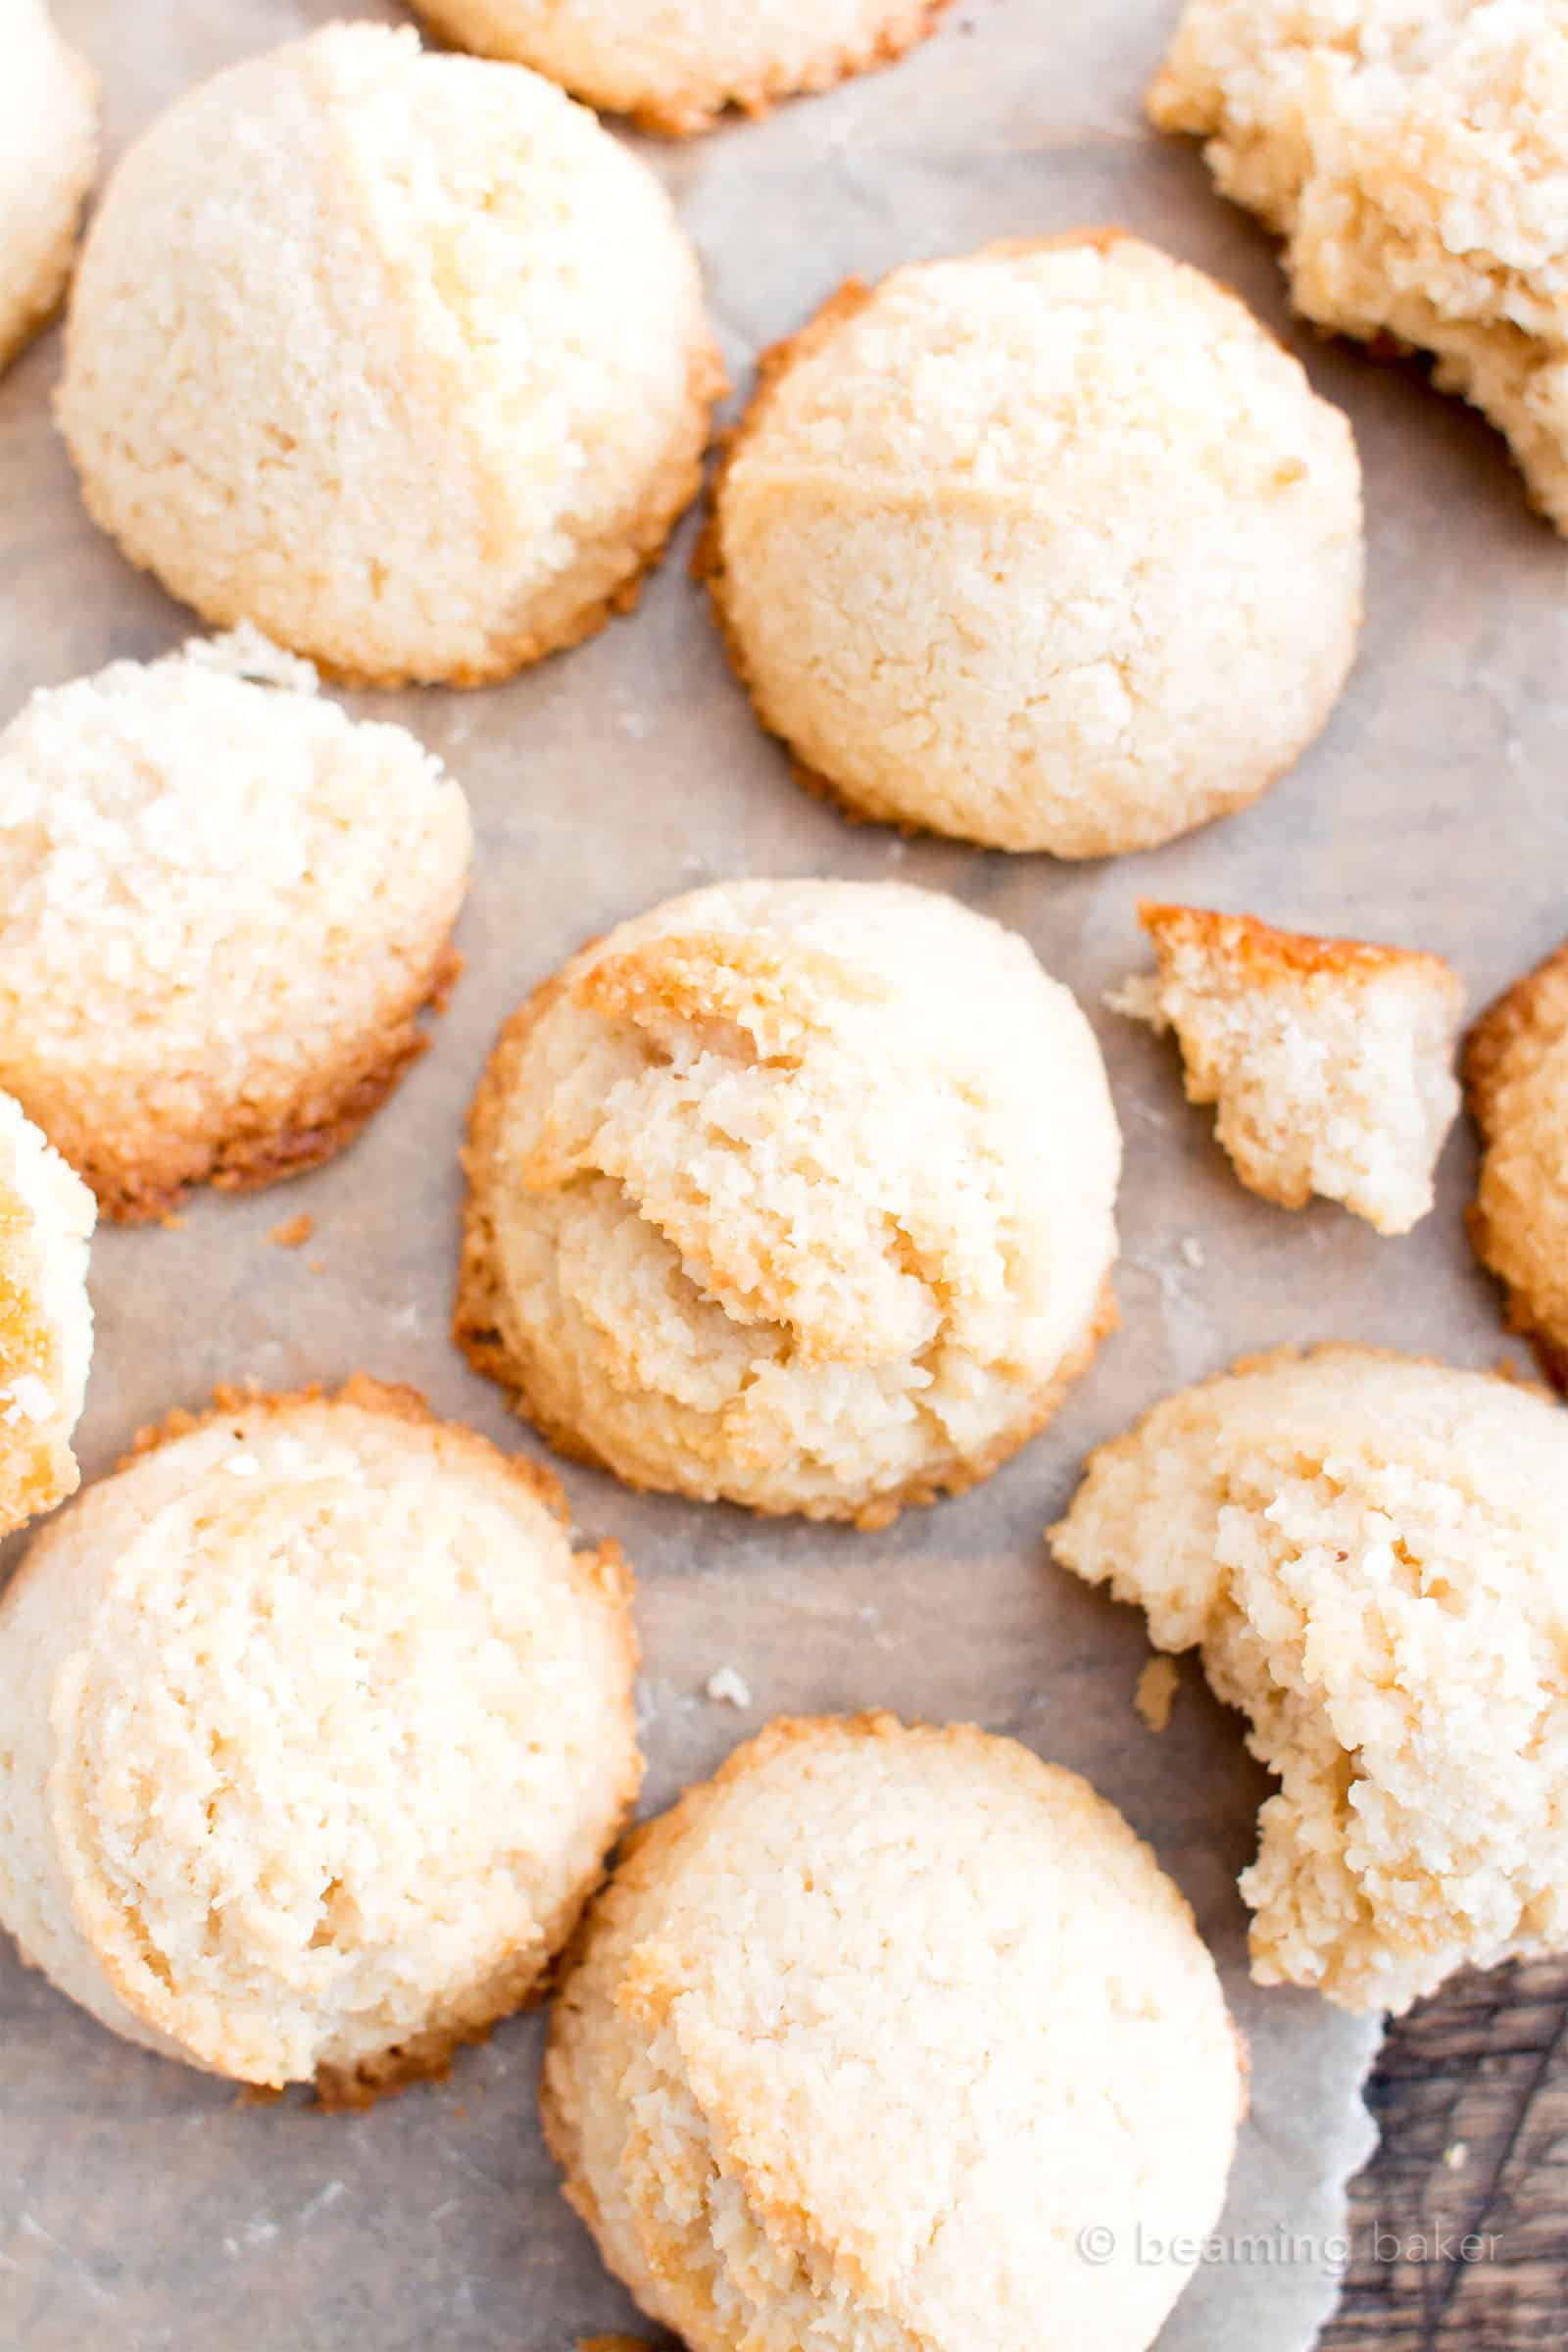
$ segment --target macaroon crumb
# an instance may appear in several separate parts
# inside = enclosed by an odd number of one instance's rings
[[[1134,975],[1105,1001],[1112,1010],[1177,1035],[1189,1102],[1216,1105],[1215,1133],[1244,1186],[1279,1205],[1298,1209],[1313,1194],[1341,1203],[1387,1235],[1405,1233],[1432,1207],[1434,1165],[1460,1103],[1452,1064],[1463,995],[1456,975],[1441,957],[1424,953],[1277,930],[1254,917],[1144,901],[1138,913],[1158,956],[1157,973]]]
[[[724,1665],[710,1674],[705,1686],[705,1695],[713,1703],[725,1703],[742,1710],[750,1707],[753,1701],[753,1694],[749,1685],[733,1665]]]
[[[1163,1734],[1168,1725],[1180,1683],[1180,1673],[1175,1661],[1167,1655],[1156,1655],[1146,1662],[1139,1677],[1134,1695],[1134,1706],[1149,1730],[1155,1735]]]

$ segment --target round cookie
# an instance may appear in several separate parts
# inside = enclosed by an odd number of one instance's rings
[[[1139,2262],[1139,2235],[1201,2241],[1218,2217],[1242,2104],[1241,2059],[1214,1969],[1184,1900],[1118,1813],[1078,1777],[971,1727],[908,1729],[878,1716],[775,1723],[636,1837],[586,1919],[553,2009],[542,2089],[546,2130],[573,2204],[641,2306],[697,2352],[884,2349],[888,2352],[1036,2352],[1046,2312],[1054,2344],[1144,2352],[1187,2279],[1187,2264]]]
[[[1463,1069],[1468,1101],[1484,1144],[1477,1196],[1468,1215],[1469,1231],[1479,1257],[1506,1285],[1508,1324],[1531,1338],[1543,1369],[1558,1388],[1568,1389],[1568,947],[1566,943],[1503,995],[1477,1022],[1466,1043]]]
[[[1044,973],[1025,942],[942,895],[895,884],[751,880],[717,885],[661,905],[576,956],[504,1028],[474,1104],[466,1160],[470,1186],[457,1319],[459,1341],[557,1444],[639,1485],[780,1512],[883,1524],[905,1503],[974,1484],[1040,1428],[1109,1324],[1119,1136],[1097,1043],[1070,993]]]
[[[1250,1748],[1281,1783],[1261,1811],[1258,1859],[1244,1877],[1256,1980],[1314,1987],[1347,2009],[1403,2011],[1460,1967],[1568,1949],[1568,1441],[1559,1409],[1543,1394],[1498,1378],[1364,1348],[1339,1346],[1261,1356],[1158,1404],[1126,1436],[1099,1450],[1053,1544],[1069,1569],[1148,1610],[1152,1639],[1168,1652],[1198,1646],[1215,1694],[1250,1717]]]
[[[1251,801],[1292,764],[1326,720],[1352,661],[1361,612],[1362,545],[1359,467],[1348,424],[1232,294],[1119,230],[987,247],[971,257],[901,268],[871,291],[851,283],[792,341],[763,356],[759,391],[731,445],[701,558],[732,660],[765,726],[786,741],[804,777],[858,814],[1007,849],[1086,858],[1151,847]]]
[[[191,1183],[251,1188],[322,1161],[350,1141],[424,1045],[416,1016],[456,976],[450,934],[466,885],[471,830],[462,790],[404,728],[360,721],[315,693],[315,673],[245,630],[149,664],[121,661],[95,676],[35,694],[0,739],[0,1080],[91,1185],[109,1215],[133,1220],[165,1213]]]
[[[0,1604],[0,1919],[61,1988],[121,2035],[203,2069],[267,2085],[315,2079],[324,2095],[355,2102],[426,2072],[528,1997],[570,1926],[638,1789],[629,1580],[613,1551],[571,1554],[555,1481],[464,1429],[438,1423],[411,1394],[357,1379],[338,1396],[224,1397],[202,1419],[180,1416],[37,1539]]]
[[[96,1216],[92,1195],[9,1096],[0,1093],[0,1534],[7,1534],[75,1491],[79,1474],[69,1443],[81,1412],[93,1343],[93,1320],[87,1286],[89,1244]]]
[[[352,681],[481,683],[581,638],[628,602],[697,486],[710,405],[722,382],[691,250],[655,176],[553,85],[527,73],[468,58],[422,54],[414,30],[343,24],[229,70],[181,98],[151,126],[118,168],[88,240],[72,305],[58,415],[92,514],[128,556],[213,621],[246,620]]]
[[[680,0],[652,12],[643,0],[415,0],[420,14],[438,34],[486,56],[520,63],[550,76],[597,109],[629,115],[644,128],[677,137],[703,132],[730,106],[758,116],[782,96],[816,91],[901,56],[932,30],[949,0]]]
[[[59,36],[41,0],[0,0],[0,52],[6,63],[0,85],[0,368],[4,368],[54,310],[68,282],[75,253],[78,219],[97,167],[96,78],[87,63]]]

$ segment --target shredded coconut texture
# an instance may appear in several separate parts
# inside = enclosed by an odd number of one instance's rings
[[[757,116],[781,96],[821,89],[901,55],[930,30],[949,0],[668,0],[653,11],[643,0],[416,0],[421,15],[438,34],[487,56],[514,61],[547,74],[598,109],[630,115],[644,127],[677,136],[702,132],[731,105]]]
[[[1543,1368],[1559,1388],[1568,1389],[1568,950],[1566,944],[1505,993],[1477,1023],[1465,1045],[1464,1071],[1468,1099],[1484,1144],[1478,1190],[1468,1222],[1477,1253],[1507,1289],[1509,1323],[1532,1338]]]
[[[705,556],[717,615],[761,717],[808,772],[858,813],[1010,849],[1085,858],[1155,845],[1253,799],[1292,763],[1325,721],[1352,660],[1360,616],[1362,545],[1359,468],[1349,425],[1235,298],[1199,272],[1111,230],[990,248],[968,258],[902,268],[869,293],[852,284],[797,338],[763,360],[762,381],[720,480]]]
[[[1433,1207],[1433,1168],[1460,1102],[1451,1063],[1463,994],[1452,968],[1433,955],[1278,931],[1251,918],[1145,902],[1138,911],[1158,955],[1158,975],[1138,975],[1111,1001],[1114,1008],[1177,1033],[1190,1102],[1217,1105],[1215,1133],[1248,1188],[1287,1207],[1299,1207],[1314,1194],[1343,1203],[1387,1235],[1406,1232]]]
[[[220,1411],[93,1488],[35,1544],[0,1605],[0,1917],[54,1981],[117,2033],[196,2065],[259,2083],[426,2069],[525,1998],[567,1931],[638,1787],[626,1577],[612,1554],[570,1554],[553,1488],[468,1432],[439,1425],[406,1396],[359,1382],[341,1399],[267,1398]]]
[[[589,1920],[554,2008],[544,2082],[545,2123],[574,2205],[645,2310],[700,2352],[1038,2352],[1045,2314],[1053,2352],[1144,2352],[1186,2280],[1186,2265],[1137,2261],[1137,2232],[1202,2239],[1219,2212],[1241,2103],[1240,2060],[1214,1970],[1183,1899],[1119,1815],[1077,1777],[972,1728],[909,1729],[879,1717],[775,1723],[636,1839]],[[1088,2227],[1112,2250],[1099,2267],[1082,2249]]]
[[[1158,1404],[1124,1438],[1100,1449],[1053,1544],[1069,1569],[1148,1610],[1152,1640],[1170,1652],[1198,1646],[1215,1693],[1250,1717],[1250,1746],[1281,1783],[1261,1811],[1258,1859],[1244,1876],[1255,1979],[1314,1987],[1348,2009],[1403,2011],[1460,1967],[1568,1949],[1568,1441],[1559,1409],[1544,1395],[1494,1377],[1350,1347],[1262,1356]]]
[[[1568,10],[1560,0],[1189,0],[1167,64],[1149,95],[1156,125],[1201,137],[1218,185],[1286,238],[1285,259],[1297,307],[1318,324],[1364,340],[1392,336],[1436,355],[1436,382],[1472,400],[1507,436],[1535,498],[1559,529],[1568,530]]]
[[[35,694],[0,737],[0,1077],[116,1214],[158,1214],[192,1181],[257,1181],[313,1162],[346,1141],[422,1045],[415,1016],[451,974],[449,936],[466,885],[471,834],[465,797],[434,757],[398,725],[355,721],[315,691],[315,672],[244,629],[148,665],[120,662],[95,676]]]
[[[505,1028],[475,1104],[466,1161],[471,1185],[457,1329],[477,1364],[503,1380],[551,1436],[639,1484],[783,1511],[882,1520],[900,1503],[980,1478],[1040,1425],[1106,1322],[1120,1142],[1098,1046],[1071,994],[1045,974],[1023,941],[941,895],[891,884],[741,881],[663,904],[581,954]]]
[[[498,676],[591,630],[629,592],[693,492],[719,370],[702,310],[696,264],[662,189],[642,165],[547,80],[475,59],[423,55],[413,29],[341,24],[219,75],[167,110],[121,163],[89,237],[74,300],[58,413],[92,514],[133,559],[214,621],[249,620],[351,679],[466,683]]]
[[[87,1287],[89,1244],[96,1217],[92,1195],[9,1096],[0,1093],[0,1534],[8,1533],[74,1492],[79,1478],[70,1441],[81,1411],[92,1350],[93,1321]]]
[[[0,0],[0,368],[4,367],[54,309],[64,291],[74,260],[79,213],[95,173],[97,154],[96,78],[85,61],[60,38],[41,0]]]

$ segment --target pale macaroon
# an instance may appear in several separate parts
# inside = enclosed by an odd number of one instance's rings
[[[975,1727],[907,1728],[886,1715],[776,1722],[636,1837],[586,1919],[553,2008],[542,2091],[546,2129],[573,2204],[643,2309],[697,2352],[1038,2352],[1044,2314],[1058,2352],[1146,2352],[1218,2218],[1243,2102],[1243,2064],[1214,1967],[1181,1895],[1120,1815],[1081,1779]],[[1141,2243],[1169,2245],[1170,2260],[1140,2260]]]
[[[831,794],[850,813],[1007,849],[1087,858],[1151,847],[1249,803],[1290,767],[1325,723],[1353,660],[1360,618],[1363,555],[1359,467],[1349,424],[1235,297],[1199,271],[1113,228],[989,246],[968,257],[903,267],[870,290],[852,282],[797,337],[762,356],[759,391],[731,442],[700,558],[731,657],[764,726],[786,741],[803,782]]]
[[[41,0],[0,0],[0,370],[52,315],[67,285],[75,258],[80,214],[97,170],[97,78],[86,60],[62,39]]]
[[[550,82],[517,68],[422,51],[414,29],[339,24],[223,73],[174,102],[118,166],[87,243],[74,295],[57,411],[90,512],[131,559],[217,624],[247,620],[351,682],[486,682],[583,637],[628,601],[696,489],[719,369],[691,247],[654,174]]]
[[[1244,1186],[1282,1206],[1298,1209],[1314,1195],[1340,1202],[1388,1236],[1408,1232],[1433,1206],[1433,1170],[1460,1103],[1452,1066],[1463,990],[1452,968],[1433,954],[1279,930],[1249,916],[1145,901],[1138,913],[1157,952],[1157,973],[1133,975],[1108,1001],[1112,1008],[1177,1034],[1189,1102],[1218,1106],[1214,1131]]]
[[[1483,1145],[1476,1198],[1467,1220],[1479,1257],[1506,1288],[1508,1324],[1530,1338],[1543,1369],[1559,1389],[1568,1389],[1568,946],[1567,942],[1500,996],[1472,1028],[1465,1045],[1463,1071],[1467,1097]]]
[[[482,55],[516,62],[550,76],[596,109],[631,116],[642,128],[676,137],[702,133],[731,107],[757,117],[782,97],[822,90],[850,76],[896,60],[930,33],[951,0],[680,0],[650,10],[645,0],[415,0],[418,12],[437,34]]]
[[[403,727],[355,720],[317,691],[313,670],[245,629],[146,664],[121,661],[93,676],[35,693],[0,737],[0,1079],[119,1219],[164,1215],[194,1183],[258,1186],[326,1159],[356,1134],[425,1045],[419,1012],[441,999],[459,967],[450,937],[466,886],[472,832],[462,789]]]
[[[0,1535],[10,1532],[74,1493],[79,1476],[70,1442],[82,1409],[93,1343],[93,1318],[87,1285],[89,1247],[96,1217],[93,1196],[11,1097],[0,1092]]]
[[[1255,1980],[1314,1988],[1348,2010],[1402,2012],[1460,1968],[1568,1951],[1568,1440],[1560,1410],[1544,1393],[1499,1378],[1359,1347],[1262,1355],[1156,1404],[1127,1435],[1100,1448],[1052,1544],[1067,1568],[1147,1610],[1152,1640],[1165,1652],[1198,1648],[1215,1694],[1250,1717],[1249,1746],[1280,1783],[1260,1812],[1258,1857],[1243,1877]]]
[[[572,1553],[556,1482],[464,1428],[438,1423],[412,1395],[357,1378],[340,1396],[224,1396],[201,1419],[179,1414],[36,1540],[0,1604],[0,1921],[62,1990],[125,2038],[199,2068],[264,2086],[314,2081],[324,2096],[354,2103],[444,2067],[454,2049],[528,1999],[569,1930],[639,1788],[628,1575],[613,1548]]]
[[[555,1443],[638,1486],[867,1525],[984,1477],[1043,1424],[1110,1323],[1120,1138],[1095,1036],[1070,993],[1044,972],[1025,941],[942,895],[898,884],[747,880],[716,885],[657,906],[571,958],[504,1027],[471,1111],[466,1162],[469,1189],[456,1327],[460,1343]]]
[[[1401,343],[1433,353],[1437,385],[1470,399],[1507,437],[1535,500],[1560,530],[1568,530],[1568,271],[1563,225],[1568,200],[1568,47],[1560,0],[1187,0],[1168,58],[1148,98],[1157,127],[1199,137],[1221,192],[1254,212],[1285,241],[1283,257],[1296,308],[1320,326],[1375,344]]]

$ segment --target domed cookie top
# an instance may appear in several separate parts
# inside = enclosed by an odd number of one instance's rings
[[[1046,2313],[1053,2342],[1145,2352],[1185,2281],[1192,2261],[1139,2262],[1139,2237],[1200,2240],[1218,2216],[1242,2103],[1240,2058],[1213,1966],[1181,1896],[1120,1816],[1079,1778],[969,1727],[912,1730],[880,1716],[774,1724],[638,1836],[587,1919],[554,2007],[543,2089],[546,2125],[574,2205],[643,2307],[698,2352],[883,2346],[887,2352],[1038,2352]]]
[[[893,884],[743,880],[667,902],[582,952],[505,1027],[474,1105],[466,1162],[470,1186],[457,1332],[476,1363],[502,1380],[552,1438],[640,1485],[867,1524],[984,1476],[1041,1425],[1107,1324],[1120,1140],[1096,1041],[1070,994],[1046,975],[1023,941],[941,895]]]
[[[1302,370],[1235,298],[1197,271],[1117,231],[1100,231],[900,269],[869,292],[852,285],[771,355],[717,486],[704,559],[731,655],[765,726],[784,738],[804,772],[857,813],[1006,848],[1083,858],[1152,846],[1251,800],[1288,767],[1323,725],[1351,662],[1359,624],[1362,556],[1359,468],[1348,420],[1313,394]]]
[[[0,740],[0,1078],[118,1217],[159,1215],[191,1184],[257,1185],[326,1158],[354,1136],[423,1045],[416,1016],[456,971],[448,940],[466,885],[471,830],[463,792],[404,728],[353,720],[314,690],[314,674],[246,631],[144,665],[119,662],[96,676],[35,694]]]
[[[180,99],[146,131],[117,170],[89,237],[73,303],[58,414],[94,518],[175,594],[222,624],[245,618],[347,677],[377,683],[488,680],[584,635],[629,595],[694,490],[718,372],[692,253],[654,175],[550,83],[517,69],[421,52],[414,30],[343,24],[227,71]]]
[[[626,1577],[612,1554],[571,1554],[552,1483],[466,1431],[437,1423],[407,1394],[357,1381],[341,1396],[226,1399],[90,1490],[35,1542],[0,1604],[0,1918],[54,1982],[119,2034],[206,2069],[265,2084],[311,2079],[351,2098],[429,2069],[526,1997],[568,1929],[638,1787]]]

